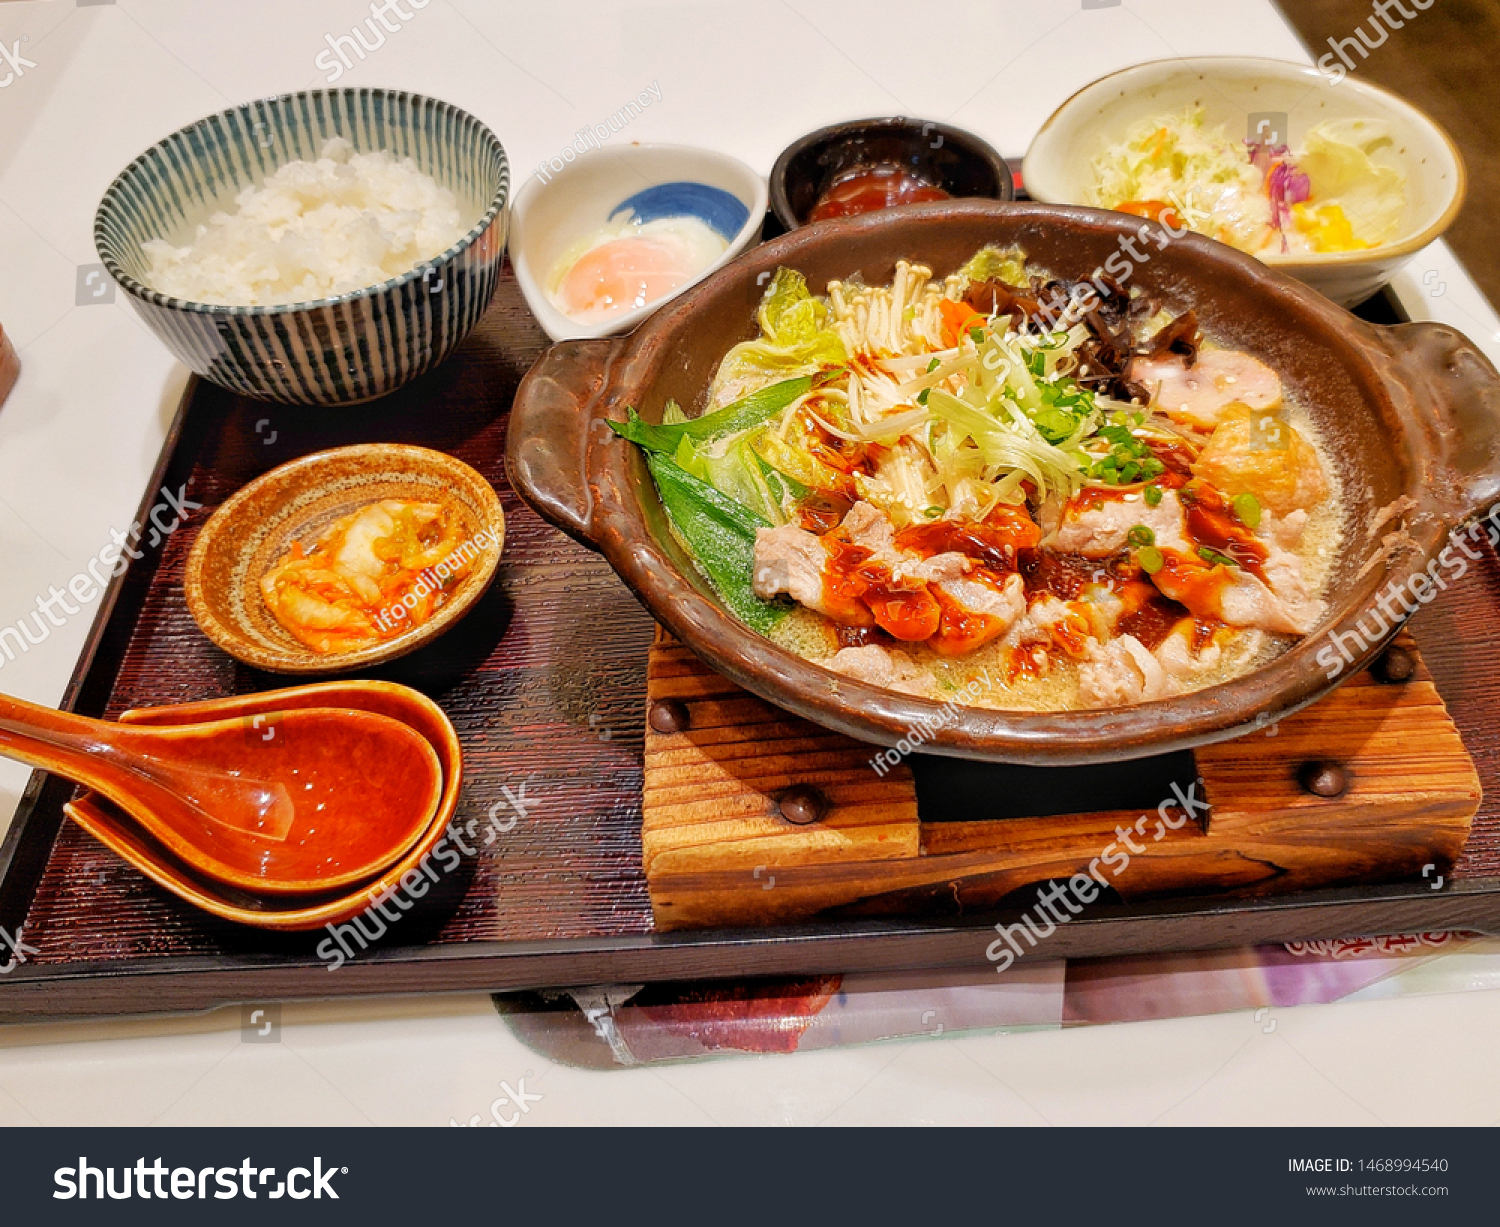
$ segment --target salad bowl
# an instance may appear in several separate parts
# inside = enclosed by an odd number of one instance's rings
[[[857,271],[872,285],[889,279],[898,260],[920,261],[942,277],[986,245],[1019,246],[1034,264],[1059,276],[1088,276],[1140,230],[1140,218],[1081,207],[963,201],[919,205],[803,228],[754,250],[664,309],[628,338],[562,343],[546,353],[522,381],[511,416],[506,459],[514,487],[545,518],[602,554],[661,623],[713,667],[757,696],[813,721],[876,744],[892,746],[918,728],[928,729],[926,752],[997,761],[1049,765],[1124,760],[1226,739],[1279,719],[1320,697],[1375,659],[1401,623],[1367,618],[1386,593],[1419,590],[1421,576],[1449,545],[1451,531],[1485,513],[1492,540],[1500,534],[1500,376],[1463,336],[1441,325],[1417,324],[1386,328],[1365,324],[1291,278],[1225,245],[1192,234],[1163,243],[1133,281],[1175,313],[1194,309],[1207,336],[1252,353],[1273,367],[1319,428],[1344,490],[1345,549],[1331,571],[1322,619],[1304,639],[1252,673],[1177,697],[1113,708],[1042,713],[945,706],[833,673],[777,645],[730,614],[676,537],[639,450],[609,429],[633,406],[646,422],[659,422],[668,398],[700,413],[720,359],[731,346],[755,334],[755,313],[767,278],[781,265],[802,271],[813,293]]]
[[[1342,306],[1354,306],[1381,288],[1415,253],[1441,236],[1463,206],[1467,176],[1461,155],[1447,133],[1423,111],[1390,92],[1352,76],[1333,79],[1342,64],[1325,55],[1323,67],[1247,57],[1209,57],[1164,60],[1133,66],[1099,79],[1072,95],[1044,122],[1027,151],[1023,165],[1026,189],[1034,200],[1063,204],[1088,204],[1095,160],[1119,145],[1136,124],[1201,108],[1206,126],[1222,125],[1230,136],[1299,148],[1310,129],[1330,121],[1372,121],[1389,134],[1390,144],[1384,155],[1402,173],[1404,184],[1399,231],[1388,241],[1363,250],[1265,255],[1263,261],[1309,285]]]

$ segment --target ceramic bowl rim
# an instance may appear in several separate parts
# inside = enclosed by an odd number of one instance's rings
[[[595,339],[626,332],[681,295],[692,289],[753,246],[753,238],[763,228],[769,200],[765,178],[739,158],[719,150],[675,142],[646,142],[601,148],[568,164],[548,181],[539,181],[534,173],[516,190],[512,208],[510,263],[527,305],[550,341]],[[536,207],[535,200],[584,166],[609,161],[626,161],[637,155],[660,152],[688,154],[734,168],[755,186],[754,199],[748,202],[749,217],[713,264],[666,296],[615,318],[589,326],[573,321],[550,302],[524,248],[527,243],[525,217]],[[554,331],[554,322],[564,323],[566,328]]]
[[[972,131],[945,122],[920,120],[898,116],[854,118],[830,124],[806,134],[785,147],[778,156],[769,177],[770,206],[778,220],[787,232],[815,223],[796,219],[786,191],[786,177],[792,159],[815,145],[860,129],[895,129],[920,124],[938,132],[944,139],[957,138],[995,171],[1001,192],[1000,196],[979,198],[1005,202],[1015,199],[1015,183],[1010,165],[994,146]]]
[[[279,465],[251,480],[224,501],[205,522],[195,538],[184,567],[183,588],[191,616],[202,633],[228,655],[255,668],[283,675],[309,677],[343,674],[396,659],[427,645],[472,610],[489,588],[497,572],[505,544],[505,519],[502,505],[493,485],[471,466],[449,454],[419,445],[396,443],[362,443],[316,451]],[[483,547],[478,564],[452,599],[421,625],[384,642],[351,652],[320,655],[303,646],[296,651],[268,649],[251,642],[215,616],[203,590],[203,571],[208,547],[243,511],[247,504],[269,485],[300,477],[333,460],[368,451],[387,453],[397,451],[412,458],[414,467],[431,473],[449,467],[468,469],[473,475],[490,524],[498,525],[499,542]]]
[[[424,276],[428,270],[447,266],[482,237],[506,209],[511,197],[510,164],[503,145],[489,126],[457,105],[411,91],[372,87],[349,87],[342,89],[312,89],[269,95],[217,111],[176,129],[147,147],[113,178],[95,211],[94,240],[100,259],[116,282],[133,296],[157,306],[200,315],[266,317],[330,307],[384,295]],[[500,159],[501,181],[480,219],[446,250],[387,280],[340,294],[282,304],[213,304],[167,295],[125,272],[104,230],[106,216],[116,207],[118,193],[129,178],[166,144],[195,131],[208,130],[231,115],[286,101],[339,94],[377,96],[398,101],[407,106],[431,106],[472,124],[476,135]]]
[[[1448,229],[1466,201],[1468,181],[1465,160],[1450,134],[1425,110],[1395,92],[1376,83],[1350,78],[1339,84],[1353,84],[1355,91],[1377,96],[1394,110],[1406,111],[1447,149],[1456,171],[1448,203],[1432,222],[1413,234],[1358,251],[1293,254],[1272,253],[1254,257],[1269,266],[1289,271],[1378,264],[1384,260],[1410,255],[1436,240]],[[1023,182],[1032,187],[1025,170],[1037,147],[1061,116],[1084,96],[1121,77],[1163,74],[1170,68],[1180,71],[1236,65],[1261,69],[1266,77],[1299,76],[1325,77],[1315,65],[1255,56],[1201,56],[1149,61],[1124,67],[1098,78],[1075,91],[1050,114],[1037,131],[1023,160]],[[1034,196],[1039,203],[1072,204],[1087,207],[1083,202]]]

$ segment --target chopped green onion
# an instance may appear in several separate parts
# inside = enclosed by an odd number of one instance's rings
[[[931,390],[930,388],[924,388],[919,393],[916,398],[917,403],[924,406],[927,404]]]
[[[930,506],[925,508],[923,514],[925,518],[930,520],[935,519],[943,514],[943,509],[938,506]]]
[[[934,356],[930,362],[925,371],[930,374],[940,366],[940,360]]]
[[[983,340],[983,327],[976,326],[969,329],[969,335],[976,345],[980,344]]]
[[[1262,508],[1257,498],[1252,494],[1247,492],[1235,496],[1232,501],[1232,507],[1235,515],[1247,528],[1254,530],[1259,526],[1262,516]]]
[[[1146,504],[1150,507],[1155,507],[1159,506],[1162,500],[1163,492],[1160,487],[1152,485],[1146,487],[1143,493]]]
[[[1132,546],[1141,547],[1147,547],[1155,545],[1155,535],[1152,529],[1144,525],[1136,525],[1130,529],[1127,535],[1127,540]]]
[[[1144,571],[1151,575],[1160,571],[1165,564],[1165,560],[1161,551],[1154,546],[1147,546],[1138,550],[1136,554],[1136,559]]]
[[[1202,546],[1197,549],[1198,556],[1213,565],[1222,565],[1232,567],[1239,567],[1238,562],[1233,558],[1209,547]]]

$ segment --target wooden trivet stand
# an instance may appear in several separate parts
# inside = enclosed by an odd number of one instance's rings
[[[1154,837],[1158,817],[1152,812],[1140,834],[1141,809],[954,822],[920,822],[915,784],[905,763],[879,776],[870,761],[878,748],[814,725],[757,699],[711,670],[659,628],[649,658],[643,817],[644,867],[658,929],[764,924],[827,915],[979,912],[1030,885],[1081,873],[1127,828],[1142,848],[1118,874],[1103,874],[1123,900],[1184,893],[1265,894],[1338,884],[1371,883],[1448,872],[1464,844],[1481,796],[1478,774],[1412,641],[1403,632],[1382,663],[1380,679],[1365,672],[1275,728],[1193,751],[1209,815]]]

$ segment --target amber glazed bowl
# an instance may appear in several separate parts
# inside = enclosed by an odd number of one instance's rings
[[[961,708],[955,719],[935,702],[884,690],[825,670],[771,643],[727,613],[674,537],[644,462],[633,446],[613,436],[600,419],[623,419],[628,405],[657,422],[667,398],[701,409],[716,366],[730,346],[754,335],[754,315],[768,272],[783,264],[803,271],[814,293],[857,272],[869,284],[887,283],[899,258],[922,262],[942,277],[987,243],[1019,244],[1035,263],[1061,277],[1091,276],[1129,237],[1142,252],[1139,218],[1080,207],[971,201],[920,205],[806,227],[749,252],[622,339],[558,344],[536,363],[517,392],[508,441],[509,474],[520,493],[545,518],[602,554],[660,622],[714,668],[765,700],[828,727],[877,744],[893,745],[924,722],[936,722],[926,752],[1006,762],[1060,765],[1121,760],[1227,739],[1309,704],[1372,661],[1398,627],[1377,606],[1386,593],[1424,594],[1419,574],[1445,550],[1451,530],[1489,511],[1500,495],[1500,374],[1461,334],[1429,322],[1382,328],[1361,321],[1298,282],[1226,246],[1192,235],[1150,249],[1131,281],[1175,311],[1195,308],[1206,334],[1270,364],[1320,427],[1345,490],[1345,551],[1332,570],[1322,624],[1283,654],[1246,677],[1178,697],[1109,710],[1037,713]]]

